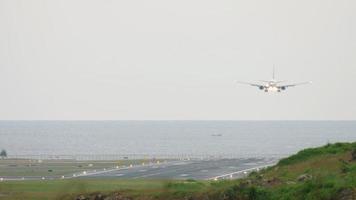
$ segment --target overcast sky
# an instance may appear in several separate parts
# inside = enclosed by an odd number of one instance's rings
[[[356,120],[356,0],[248,0],[244,1],[234,0],[129,0],[0,0],[0,119],[89,120],[157,120],[225,120]],[[276,65],[276,78],[293,82],[313,80],[313,84],[291,88],[282,94],[266,94],[256,88],[236,84],[235,80],[254,81],[272,78],[272,65]]]

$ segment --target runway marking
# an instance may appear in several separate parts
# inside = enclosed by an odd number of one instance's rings
[[[187,165],[189,163],[187,162],[179,162],[181,163],[178,163],[172,164],[176,166],[183,165]]]
[[[123,170],[130,169],[137,169],[142,168],[153,167],[158,165],[161,166],[161,164],[150,164],[145,166],[139,165],[135,165],[127,167],[117,168],[112,169],[108,170],[108,169],[102,171],[88,172],[85,174],[76,174],[76,176],[74,177],[66,177],[69,179],[78,177],[93,176],[91,175],[105,174],[111,172]],[[167,166],[176,164],[175,163],[175,161],[171,161],[173,162],[167,162],[166,164]],[[143,170],[145,170],[144,168]]]
[[[157,175],[162,174],[160,173],[152,173],[154,174],[149,174],[135,177],[133,177],[133,179],[144,178]]]
[[[246,173],[250,171],[256,170],[257,169],[269,167],[274,165],[276,164],[275,162],[273,163],[268,164],[261,166],[259,166],[247,169],[234,172],[230,173],[217,176],[206,179],[207,180],[216,180],[220,179],[224,177],[228,177],[232,178],[233,176],[233,175],[241,173]]]
[[[68,177],[70,178],[81,177],[90,176],[94,175],[103,174],[107,173],[121,170],[130,169],[130,167],[123,167],[125,168],[120,168],[116,169],[115,167],[115,169],[100,171],[92,172],[84,174],[79,174],[73,177]]]
[[[184,177],[189,176],[189,174],[182,174],[179,176]]]
[[[243,165],[251,166],[257,164],[255,163],[243,163]]]

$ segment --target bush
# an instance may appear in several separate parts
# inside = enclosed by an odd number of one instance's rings
[[[347,162],[341,159],[339,160],[341,164],[341,172],[344,173],[348,173],[351,169],[351,165]]]
[[[352,161],[355,161],[356,159],[356,148],[354,148],[351,153],[352,157]]]
[[[6,150],[3,149],[2,151],[1,149],[0,156],[2,159],[7,157],[7,154]]]

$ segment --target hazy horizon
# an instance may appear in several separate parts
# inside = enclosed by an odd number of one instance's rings
[[[1,0],[0,5],[0,113],[0,120],[356,120],[356,94],[354,90],[356,83],[356,2],[351,0],[304,0],[240,1],[228,0],[218,1],[204,0],[176,1],[154,0],[150,1],[138,0],[131,1],[65,0],[61,1]],[[313,80],[313,84],[291,88],[280,94],[267,94],[253,87],[236,84],[235,80],[252,82],[271,78],[274,64],[276,68],[276,78],[293,83]]]
[[[0,140],[0,149],[4,148],[13,155],[64,155],[87,154],[167,154],[172,155],[176,154],[215,155],[262,155],[267,157],[273,154],[280,154],[287,155],[308,147],[318,146],[338,142],[347,142],[356,140],[356,123],[352,121],[314,122],[308,121],[232,121],[39,121],[0,121],[0,134],[8,140]]]

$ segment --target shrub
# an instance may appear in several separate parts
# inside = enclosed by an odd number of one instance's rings
[[[351,167],[349,163],[341,159],[339,160],[341,163],[341,171],[342,173],[346,173],[350,171],[351,169]]]
[[[352,157],[352,161],[355,161],[356,159],[356,148],[353,148],[352,152],[351,153]]]
[[[1,149],[0,156],[2,159],[7,157],[7,154],[6,150],[3,149],[2,151]]]

